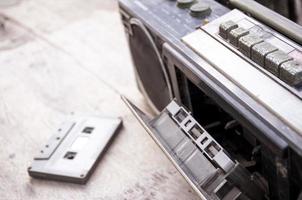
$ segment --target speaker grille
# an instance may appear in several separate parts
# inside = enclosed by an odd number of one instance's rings
[[[135,67],[138,82],[141,90],[148,100],[148,102],[156,113],[160,111],[171,101],[171,90],[170,90],[168,77],[157,49],[154,41],[152,37],[145,27],[140,24],[138,20],[132,20],[131,27],[132,35],[129,36],[130,49]]]

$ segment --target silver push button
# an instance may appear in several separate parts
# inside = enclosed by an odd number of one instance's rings
[[[238,47],[238,40],[242,37],[250,33],[249,32],[249,31],[241,27],[234,29],[229,32],[229,34],[228,38],[231,44],[237,47]]]
[[[224,22],[220,24],[219,29],[219,34],[222,38],[227,39],[228,39],[228,35],[230,31],[236,28],[238,28],[238,25],[234,22],[230,20],[225,22]]]
[[[241,52],[245,55],[250,58],[251,56],[251,50],[253,46],[259,43],[263,42],[263,38],[262,40],[259,36],[253,34],[249,34],[245,36],[244,36],[239,39],[239,43],[238,45],[240,52]]]
[[[279,78],[288,84],[292,86],[299,85],[301,85],[302,81],[302,64],[296,61],[289,61],[282,64],[281,63],[280,69],[280,73]]]
[[[278,48],[274,46],[269,43],[265,42],[264,42],[257,44],[252,47],[251,55],[251,59],[258,64],[263,67],[264,67],[265,63],[265,58],[268,54],[278,50]]]
[[[279,75],[279,68],[281,64],[291,60],[294,59],[290,57],[282,51],[278,50],[279,51],[276,51],[267,55],[265,59],[265,69],[266,69],[272,73],[277,76]]]

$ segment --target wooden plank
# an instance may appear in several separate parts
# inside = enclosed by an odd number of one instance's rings
[[[1,146],[0,157],[0,199],[104,199],[108,200],[125,199],[197,199],[195,194],[135,119],[119,97],[121,93],[132,98],[142,109],[149,110],[143,98],[136,88],[130,57],[117,10],[116,2],[107,0],[98,1],[94,0],[88,4],[82,0],[51,1],[33,0],[21,2],[10,8],[2,8],[0,12],[8,18],[13,30],[26,39],[14,46],[9,43],[11,48],[0,50],[0,142]],[[33,179],[29,177],[26,170],[35,154],[58,126],[63,121],[71,115],[94,115],[121,116],[124,120],[124,127],[118,135],[86,185],[80,185]],[[4,41],[10,41],[12,37],[9,33],[0,43],[0,48]],[[15,38],[20,38],[17,33]]]

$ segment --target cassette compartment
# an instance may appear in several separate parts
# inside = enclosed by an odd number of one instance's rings
[[[203,199],[209,199],[213,200],[220,199],[263,199],[264,192],[252,178],[250,173],[235,160],[232,159],[224,149],[191,115],[186,109],[180,106],[174,100],[157,116],[152,119],[136,107],[127,99],[123,98],[126,103],[131,110],[150,135],[161,148],[166,155],[187,181],[199,195]]]

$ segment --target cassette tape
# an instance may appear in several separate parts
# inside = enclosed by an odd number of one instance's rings
[[[49,179],[82,184],[86,183],[102,154],[106,149],[106,148],[115,134],[121,126],[122,120],[118,118],[98,118],[95,117],[91,118],[87,118],[75,119],[64,123],[42,148],[39,153],[35,156],[31,166],[28,169],[29,175],[36,178]]]

